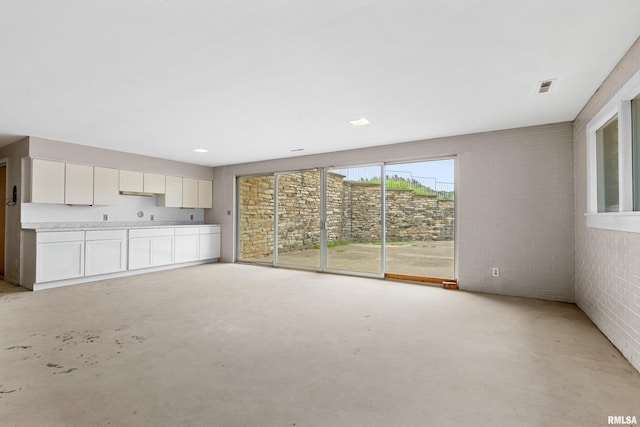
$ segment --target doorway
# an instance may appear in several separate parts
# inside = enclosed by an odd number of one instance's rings
[[[454,159],[437,160],[386,165],[385,196],[386,205],[385,228],[386,277],[401,278],[440,283],[455,279],[455,214]]]
[[[274,211],[275,205],[274,193],[275,175],[257,176],[241,177],[237,179],[237,202],[238,222],[237,245],[237,257],[238,261],[268,264],[273,264],[274,258],[275,227],[274,223],[275,217]]]
[[[383,205],[382,200],[382,169],[380,165],[327,169],[326,180],[326,243],[325,247],[326,257],[326,270],[334,272],[374,275],[381,275],[383,271],[382,240],[383,231],[382,222]]]
[[[418,162],[323,168],[237,178],[238,221],[236,258],[242,262],[263,263],[275,266],[358,275],[440,283],[455,282],[455,223],[454,158]]]
[[[5,271],[5,251],[6,229],[6,218],[7,198],[6,183],[7,179],[6,175],[7,169],[6,164],[0,165],[0,201],[2,201],[2,206],[0,210],[0,278],[4,279]]]
[[[322,268],[321,242],[321,172],[318,168],[313,170],[279,173],[275,174],[275,203],[276,217],[275,226],[276,230],[275,255],[274,265],[288,267],[318,270]]]

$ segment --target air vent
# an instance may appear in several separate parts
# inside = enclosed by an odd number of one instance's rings
[[[555,86],[555,80],[557,79],[551,79],[547,80],[543,80],[538,83],[537,93],[541,94],[550,92]]]

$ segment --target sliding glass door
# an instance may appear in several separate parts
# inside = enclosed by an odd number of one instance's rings
[[[284,266],[307,268],[318,270],[321,268],[321,172],[317,169],[312,170],[282,173],[276,173],[276,235],[275,265]]]
[[[386,215],[385,220],[385,239],[386,273],[395,274],[417,278],[441,279],[455,279],[454,255],[455,251],[455,240],[454,159],[386,165],[385,196]]]
[[[238,203],[238,224],[237,259],[241,261],[272,264],[274,260],[274,216],[275,198],[274,187],[275,179],[273,175],[265,175],[261,176],[241,177],[237,179]]]
[[[353,273],[382,274],[382,195],[381,166],[352,167],[326,170],[326,216],[325,221],[326,245],[326,270]]]
[[[319,169],[277,173],[269,175],[238,178],[238,260],[289,267],[380,277],[384,276],[423,281],[439,281],[455,279],[455,240],[454,159],[395,164]]]

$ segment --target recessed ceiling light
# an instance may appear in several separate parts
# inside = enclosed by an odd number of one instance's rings
[[[207,149],[199,148],[195,149],[193,149],[194,152],[201,153],[207,153],[208,151]]]
[[[364,126],[370,124],[370,121],[364,117],[359,119],[350,121],[350,123],[354,126]]]

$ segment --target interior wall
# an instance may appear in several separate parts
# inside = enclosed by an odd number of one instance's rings
[[[109,223],[116,222],[139,223],[143,225],[152,225],[160,222],[193,221],[194,223],[203,222],[204,209],[191,209],[156,207],[156,196],[119,195],[117,205],[107,206],[91,206],[23,203],[21,213],[22,224],[47,223],[56,223],[65,222],[82,223],[103,222],[103,215],[107,214]],[[143,216],[138,218],[138,212],[143,212]],[[154,219],[150,220],[153,214]]]
[[[12,206],[7,206],[6,211],[6,227],[5,280],[12,283],[20,283],[20,252],[21,204],[24,194],[24,190],[22,184],[22,158],[28,155],[29,149],[29,144],[28,137],[19,141],[0,148],[0,158],[7,158],[7,194],[11,194],[11,190],[15,184],[17,188],[17,203]]]
[[[586,178],[586,146],[587,142],[586,125],[632,76],[640,70],[640,38],[618,64],[579,114],[575,121],[575,234],[576,302],[581,308],[636,368],[640,371],[640,234],[592,228],[586,226],[587,197]]]
[[[460,289],[572,302],[574,298],[573,169],[573,126],[571,122],[452,137],[329,153],[234,165],[214,168],[214,208],[205,214],[205,222],[222,223],[222,261],[235,262],[235,176],[333,166],[337,167],[382,162],[401,162],[456,156],[457,273]],[[500,277],[491,277],[491,267],[500,267]]]

